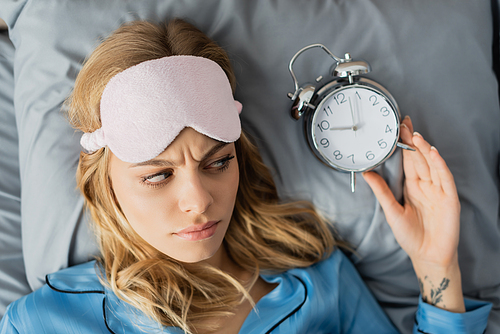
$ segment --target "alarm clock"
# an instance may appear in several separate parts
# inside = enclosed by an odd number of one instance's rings
[[[370,72],[370,65],[364,61],[353,60],[350,54],[346,53],[343,59],[336,56],[322,44],[312,44],[301,49],[292,58],[289,64],[289,70],[294,81],[295,92],[287,94],[293,102],[291,113],[292,117],[297,120],[304,116],[305,134],[309,146],[319,160],[328,166],[338,171],[350,173],[351,192],[355,192],[356,178],[356,173],[372,170],[387,160],[394,152],[397,147],[411,150],[415,149],[399,142],[401,115],[395,100],[388,90],[376,82],[360,75]],[[335,62],[332,68],[333,80],[321,85],[322,77],[315,79],[318,85],[308,84],[300,87],[293,70],[293,64],[299,55],[308,49],[320,47],[333,58]]]

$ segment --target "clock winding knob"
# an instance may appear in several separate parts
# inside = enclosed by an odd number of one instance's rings
[[[367,62],[360,60],[352,60],[352,59],[349,53],[345,53],[345,59],[342,59],[333,69],[333,75],[336,77],[343,77],[343,78],[351,76],[369,73],[371,70],[370,66]]]

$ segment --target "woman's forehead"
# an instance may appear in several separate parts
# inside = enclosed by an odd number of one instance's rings
[[[132,163],[130,167],[144,166],[148,165],[155,166],[169,166],[174,167],[183,163],[186,158],[200,162],[205,160],[227,147],[234,147],[233,143],[227,143],[215,140],[188,127],[182,130],[178,136],[174,140],[161,154],[154,158],[144,162]]]

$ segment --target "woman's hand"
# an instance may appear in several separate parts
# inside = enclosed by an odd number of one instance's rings
[[[453,177],[445,162],[436,149],[429,144],[420,134],[414,133],[411,121],[408,117],[403,120],[401,128],[401,137],[404,143],[416,149],[416,151],[403,150],[403,158],[405,178],[404,191],[404,205],[400,204],[395,198],[384,180],[377,174],[373,172],[364,173],[365,180],[369,184],[380,203],[397,241],[409,256],[419,279],[423,300],[438,306],[457,312],[464,311],[457,252],[460,224],[460,205]]]
[[[403,122],[401,128],[401,137],[404,143],[416,149],[416,151],[403,150],[403,160],[405,177],[404,192],[404,205],[400,205],[383,179],[377,174],[373,172],[364,173],[365,181],[371,186],[383,209],[389,224],[398,242],[412,260],[423,261],[437,265],[448,266],[456,257],[459,233],[460,206],[454,181],[452,175],[443,159],[435,149],[417,133],[412,134],[413,130],[410,119],[406,118]]]

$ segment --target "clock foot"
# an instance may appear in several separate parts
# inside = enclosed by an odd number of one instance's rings
[[[355,191],[356,181],[356,177],[355,172],[351,172],[350,175],[350,180],[351,190],[353,194]]]

